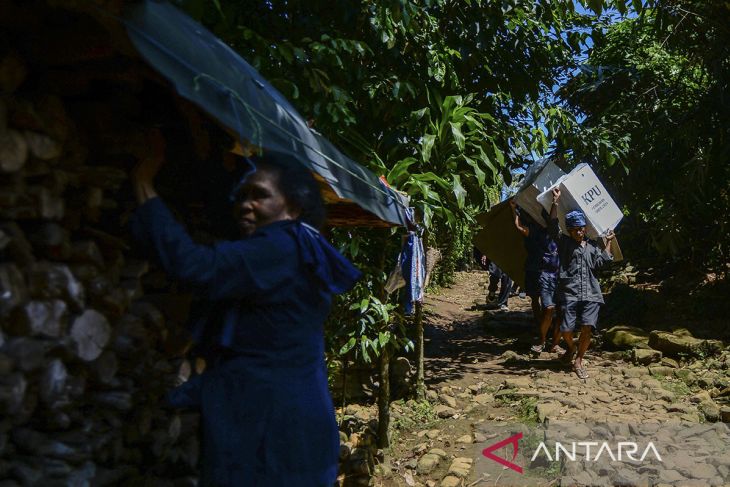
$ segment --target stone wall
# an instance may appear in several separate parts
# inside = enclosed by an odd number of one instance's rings
[[[190,342],[184,327],[192,297],[142,257],[129,237],[128,219],[136,206],[128,174],[145,151],[145,133],[152,127],[160,128],[167,140],[169,161],[158,179],[158,190],[200,241],[209,241],[229,231],[228,199],[220,183],[236,174],[229,156],[215,148],[223,132],[183,99],[136,56],[114,22],[123,0],[0,0],[0,486],[195,485],[199,456],[198,415],[164,409],[161,399],[165,392],[205,366],[185,359]],[[368,485],[377,454],[372,421],[344,415],[340,482],[345,485]]]
[[[134,206],[127,176],[140,151],[143,132],[145,67],[135,61],[116,58],[108,35],[91,17],[75,11],[48,7],[42,2],[4,2],[0,8],[0,128],[0,480],[1,485],[193,485],[198,457],[197,416],[162,410],[160,399],[165,390],[189,376],[193,366],[182,357],[187,342],[181,332],[187,297],[175,291],[159,272],[151,272],[147,263],[136,256],[126,230],[127,219]],[[79,38],[88,43],[83,50]]]

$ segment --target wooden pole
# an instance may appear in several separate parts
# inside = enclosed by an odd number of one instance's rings
[[[378,448],[387,448],[390,444],[389,426],[390,420],[390,413],[389,409],[390,403],[390,380],[389,376],[390,356],[390,348],[387,344],[381,352],[379,363],[380,381],[378,399]]]
[[[420,302],[415,302],[415,313],[414,320],[416,331],[416,341],[415,345],[417,357],[416,376],[416,392],[418,400],[424,400],[426,390],[424,380],[424,339],[423,316],[423,304]]]
[[[380,380],[378,394],[378,448],[387,448],[390,443],[389,429],[390,419],[390,414],[389,410],[390,402],[390,380],[389,376],[390,356],[390,345],[386,345],[381,351],[379,359],[379,370]],[[382,282],[379,292],[379,297],[382,303],[385,303],[388,297],[385,287],[385,282]],[[380,256],[379,267],[381,271],[385,269],[385,263],[386,253],[382,252]],[[388,235],[382,235],[382,248],[385,248]],[[389,324],[383,325],[387,328]]]

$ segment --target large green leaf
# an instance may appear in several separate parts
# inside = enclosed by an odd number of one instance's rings
[[[434,182],[439,185],[443,189],[450,189],[451,186],[447,180],[440,176],[439,176],[432,172],[425,172],[427,173],[416,174],[412,175],[412,178],[418,181],[430,181]]]
[[[456,145],[459,150],[463,151],[465,146],[465,138],[461,131],[461,123],[456,123],[450,122],[451,130]]]
[[[419,163],[417,159],[412,157],[408,157],[396,163],[393,167],[388,173],[386,177],[387,181],[392,185],[399,185],[404,179],[408,177],[408,168],[413,165]]]
[[[431,156],[431,152],[434,145],[435,139],[436,141],[436,136],[432,134],[427,134],[422,137],[421,142],[421,159],[425,162],[429,162]]]
[[[452,183],[454,196],[455,196],[457,203],[459,209],[463,209],[465,204],[466,196],[466,191],[461,184],[461,180],[459,175],[453,175],[453,179]]]
[[[493,152],[496,159],[500,167],[504,167],[505,163],[505,158],[503,152],[499,149],[494,141],[492,141]]]
[[[601,15],[603,8],[604,4],[604,0],[587,0],[588,5],[597,15]]]
[[[464,159],[470,167],[474,170],[474,174],[477,180],[479,186],[484,186],[486,176],[483,170],[480,168],[478,163],[474,160],[468,157],[464,156]]]

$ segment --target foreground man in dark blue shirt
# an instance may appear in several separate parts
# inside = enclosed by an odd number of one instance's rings
[[[361,274],[311,226],[323,223],[324,209],[317,183],[309,172],[300,167],[281,166],[267,159],[256,162],[256,171],[244,181],[237,193],[236,215],[243,238],[207,246],[195,244],[155,192],[153,181],[163,161],[164,144],[158,140],[152,156],[141,162],[133,174],[139,203],[132,229],[140,241],[144,242],[170,275],[190,285],[209,304],[192,325],[192,333],[208,363],[207,370],[170,393],[168,400],[173,406],[198,408],[202,414],[203,445],[200,486],[331,486],[337,480],[339,437],[331,398],[328,391],[324,352],[323,325],[330,308],[332,295],[349,290]]]
[[[568,350],[564,356],[564,360],[569,361],[574,353],[573,336],[576,326],[580,326],[580,333],[577,356],[574,363],[574,369],[579,379],[586,379],[588,374],[583,362],[583,358],[590,344],[592,332],[597,326],[599,309],[604,302],[599,282],[595,274],[596,270],[612,260],[611,242],[614,237],[613,231],[609,231],[606,237],[608,243],[605,250],[601,250],[596,243],[586,238],[585,229],[585,216],[581,210],[574,210],[567,213],[565,220],[569,235],[560,234],[557,216],[557,203],[560,197],[560,189],[553,189],[553,202],[550,213],[549,233],[558,242],[559,266],[557,298],[560,304],[563,316],[561,328]]]

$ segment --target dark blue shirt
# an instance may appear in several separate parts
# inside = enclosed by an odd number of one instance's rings
[[[561,233],[557,218],[550,220],[549,232],[558,240],[558,250],[560,261],[558,279],[557,299],[561,302],[576,301],[584,301],[604,303],[599,281],[596,274],[597,270],[613,260],[613,256],[604,250],[600,249],[596,242],[585,238],[584,244],[577,242],[569,236]]]
[[[195,243],[158,197],[143,204],[134,215],[131,228],[136,237],[147,245],[168,274],[192,287],[197,297],[205,303],[196,315],[191,328],[194,338],[208,355],[215,358],[203,374],[192,379],[171,393],[170,402],[179,407],[201,408],[204,435],[201,481],[203,485],[332,485],[336,477],[339,442],[333,407],[328,391],[324,355],[323,324],[330,308],[332,295],[350,289],[361,274],[315,230],[298,221],[280,221],[261,228],[248,238],[208,246]]]
[[[529,230],[529,235],[524,238],[527,257],[525,266],[526,272],[541,272],[554,273],[558,271],[559,264],[558,245],[554,238],[553,239],[547,229],[534,222],[530,222],[527,226]],[[547,215],[543,209],[543,216],[547,219]]]

